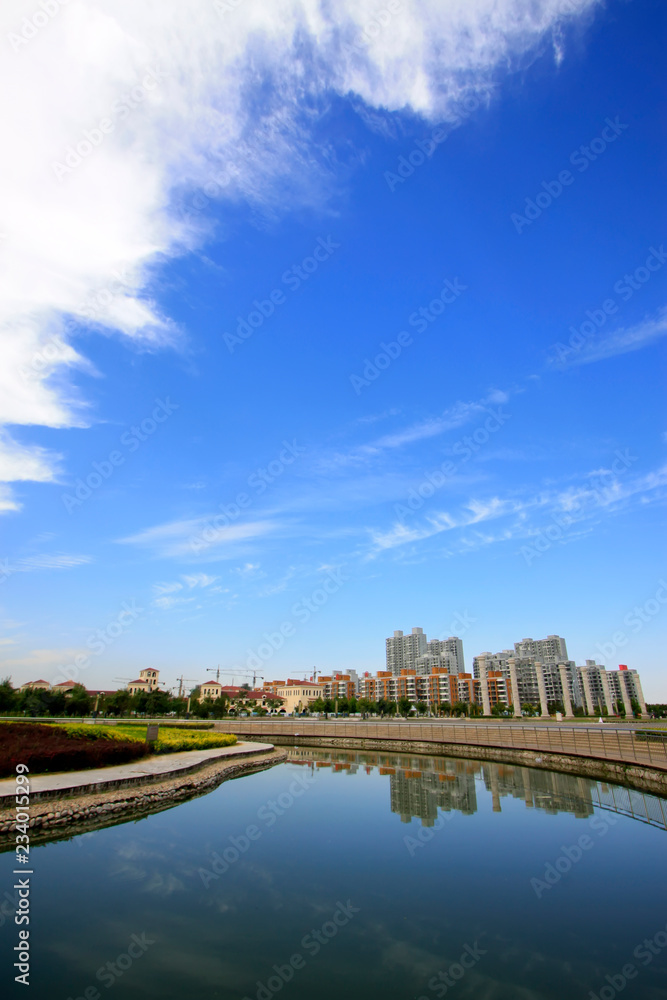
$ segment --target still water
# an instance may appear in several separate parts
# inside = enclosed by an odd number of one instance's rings
[[[2,994],[40,1000],[118,998],[269,1000],[276,995],[294,1000],[474,998],[478,1000],[591,999],[656,1000],[667,997],[667,800],[581,778],[517,766],[418,756],[301,749],[290,750],[290,762],[222,784],[210,794],[148,817],[34,849],[31,908],[31,986],[26,990],[13,982],[12,953],[18,930],[4,908],[0,926]],[[13,854],[0,856],[0,894],[13,885]]]

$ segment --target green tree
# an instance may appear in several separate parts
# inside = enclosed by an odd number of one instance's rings
[[[0,713],[7,714],[13,711],[17,705],[18,699],[18,692],[13,689],[11,682],[11,678],[7,677],[0,682]]]
[[[146,712],[151,716],[156,716],[165,715],[172,711],[172,704],[173,700],[167,692],[156,690],[149,693],[146,702]]]
[[[86,690],[84,686],[80,684],[75,684],[66,700],[65,709],[67,716],[82,717],[92,712],[93,700]]]
[[[404,695],[399,698],[398,704],[398,710],[401,715],[407,717],[411,710],[412,706],[412,701],[406,696]]]
[[[140,690],[131,696],[131,710],[141,715],[146,713],[148,701],[148,693],[144,690]]]
[[[193,714],[200,718],[205,719],[209,718],[214,712],[215,702],[209,697],[206,698],[191,705],[192,714]]]
[[[428,706],[424,701],[420,701],[415,706],[418,713],[423,716],[428,710]]]
[[[448,717],[452,715],[452,704],[448,701],[444,701],[439,704],[439,714],[444,715]]]
[[[132,697],[126,689],[121,689],[113,694],[104,698],[103,704],[103,710],[109,714],[115,716],[122,715],[129,711],[132,699]]]
[[[222,693],[218,698],[213,701],[213,707],[212,711],[215,718],[221,718],[227,715],[229,707],[229,699]]]

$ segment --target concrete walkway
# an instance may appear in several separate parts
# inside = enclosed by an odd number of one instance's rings
[[[187,773],[215,760],[244,757],[268,752],[274,749],[273,744],[256,742],[240,743],[232,746],[163,754],[131,763],[88,770],[30,776],[30,801],[55,795],[62,796],[72,794],[104,791],[110,788],[141,784]],[[0,779],[0,807],[5,807],[13,803],[16,787],[14,778]]]

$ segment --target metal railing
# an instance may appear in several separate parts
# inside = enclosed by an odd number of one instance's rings
[[[378,721],[326,721],[307,719],[276,718],[267,720],[222,720],[215,727],[245,736],[289,736],[334,738],[343,740],[350,738],[488,747],[523,750],[539,753],[560,754],[646,766],[667,771],[667,733],[653,731],[647,736],[648,730],[623,729],[607,726],[503,724],[442,721],[438,722]]]

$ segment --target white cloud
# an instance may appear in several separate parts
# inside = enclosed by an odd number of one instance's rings
[[[14,684],[19,684],[29,680],[44,679],[49,680],[49,676],[43,676],[50,671],[61,668],[63,664],[70,663],[80,654],[90,655],[90,650],[83,647],[76,647],[72,648],[43,648],[31,650],[21,656],[2,660],[2,670],[9,670],[18,669],[25,680],[16,680]]]
[[[563,523],[576,525],[565,533],[567,542],[589,530],[588,523],[606,514],[614,514],[626,509],[633,503],[643,504],[662,502],[667,498],[667,464],[647,473],[633,477],[627,475],[613,475],[606,470],[599,470],[586,476],[581,485],[562,490],[552,489],[504,498],[494,497],[488,500],[470,499],[457,513],[435,512],[413,523],[395,522],[388,530],[371,530],[371,545],[365,558],[373,558],[381,552],[420,542],[441,534],[459,529],[459,550],[469,550],[500,541],[540,534],[550,522],[541,523],[550,514],[570,514],[571,520]],[[508,527],[495,534],[485,534],[477,530],[464,534],[464,529],[473,529],[480,523],[505,517],[512,519]],[[594,478],[602,473],[606,477],[604,483],[596,483]]]
[[[130,544],[152,549],[158,557],[189,557],[193,559],[211,553],[218,558],[226,558],[235,555],[237,544],[251,541],[275,531],[278,526],[273,522],[266,520],[213,528],[212,524],[216,515],[212,514],[200,518],[180,520],[154,526],[132,536],[117,540],[121,544]],[[207,531],[211,533],[204,536]]]
[[[33,556],[22,558],[9,566],[9,574],[16,572],[30,572],[45,569],[68,569],[91,563],[92,557],[85,555],[57,554],[42,554]]]
[[[5,4],[0,11],[0,30],[5,46],[0,82],[5,97],[0,114],[0,133],[9,152],[0,161],[0,185],[13,193],[3,206],[0,276],[0,420],[6,423],[66,427],[86,425],[84,402],[70,389],[69,370],[87,362],[71,345],[72,332],[87,327],[119,335],[144,350],[174,342],[178,334],[169,318],[163,316],[150,295],[155,266],[207,238],[211,199],[248,200],[270,213],[298,203],[320,203],[334,182],[335,152],[314,138],[315,125],[331,94],[350,96],[360,105],[391,113],[405,109],[435,119],[449,119],[464,95],[489,95],[498,69],[516,66],[554,31],[560,59],[562,20],[594,9],[597,0],[424,0],[419,4],[403,3],[386,25],[376,25],[377,0],[274,0],[271,4],[248,0],[227,12],[211,3],[188,5],[179,0],[161,0],[159,7],[122,0],[70,0],[27,40],[21,36],[25,11]],[[54,475],[55,461],[32,450],[18,469],[45,482]],[[17,508],[6,492],[0,509]]]
[[[156,598],[152,603],[153,605],[161,610],[169,610],[175,607],[179,607],[188,604],[194,600],[194,598],[169,596],[163,596],[165,597]]]
[[[318,464],[323,471],[332,472],[350,465],[366,465],[369,459],[380,456],[387,452],[456,430],[477,417],[489,416],[491,403],[497,406],[509,401],[511,393],[494,389],[485,397],[476,401],[458,401],[441,414],[415,423],[352,449],[346,453],[338,453],[320,458]]]
[[[21,445],[10,437],[7,433],[0,430],[0,482],[7,483],[20,481],[53,482],[56,478],[60,456],[49,452],[41,447]]]
[[[160,582],[153,585],[154,592],[158,597],[161,596],[177,592],[183,589],[183,584],[176,582],[168,583]]]
[[[199,574],[185,575],[182,578],[190,589],[197,587],[205,588],[208,587],[219,578],[216,576],[211,576],[204,573],[197,573]]]
[[[608,337],[590,337],[577,348],[565,348],[553,362],[556,367],[563,368],[576,367],[632,352],[651,345],[667,335],[667,308],[662,308],[655,319],[646,319],[633,327],[620,329]]]

